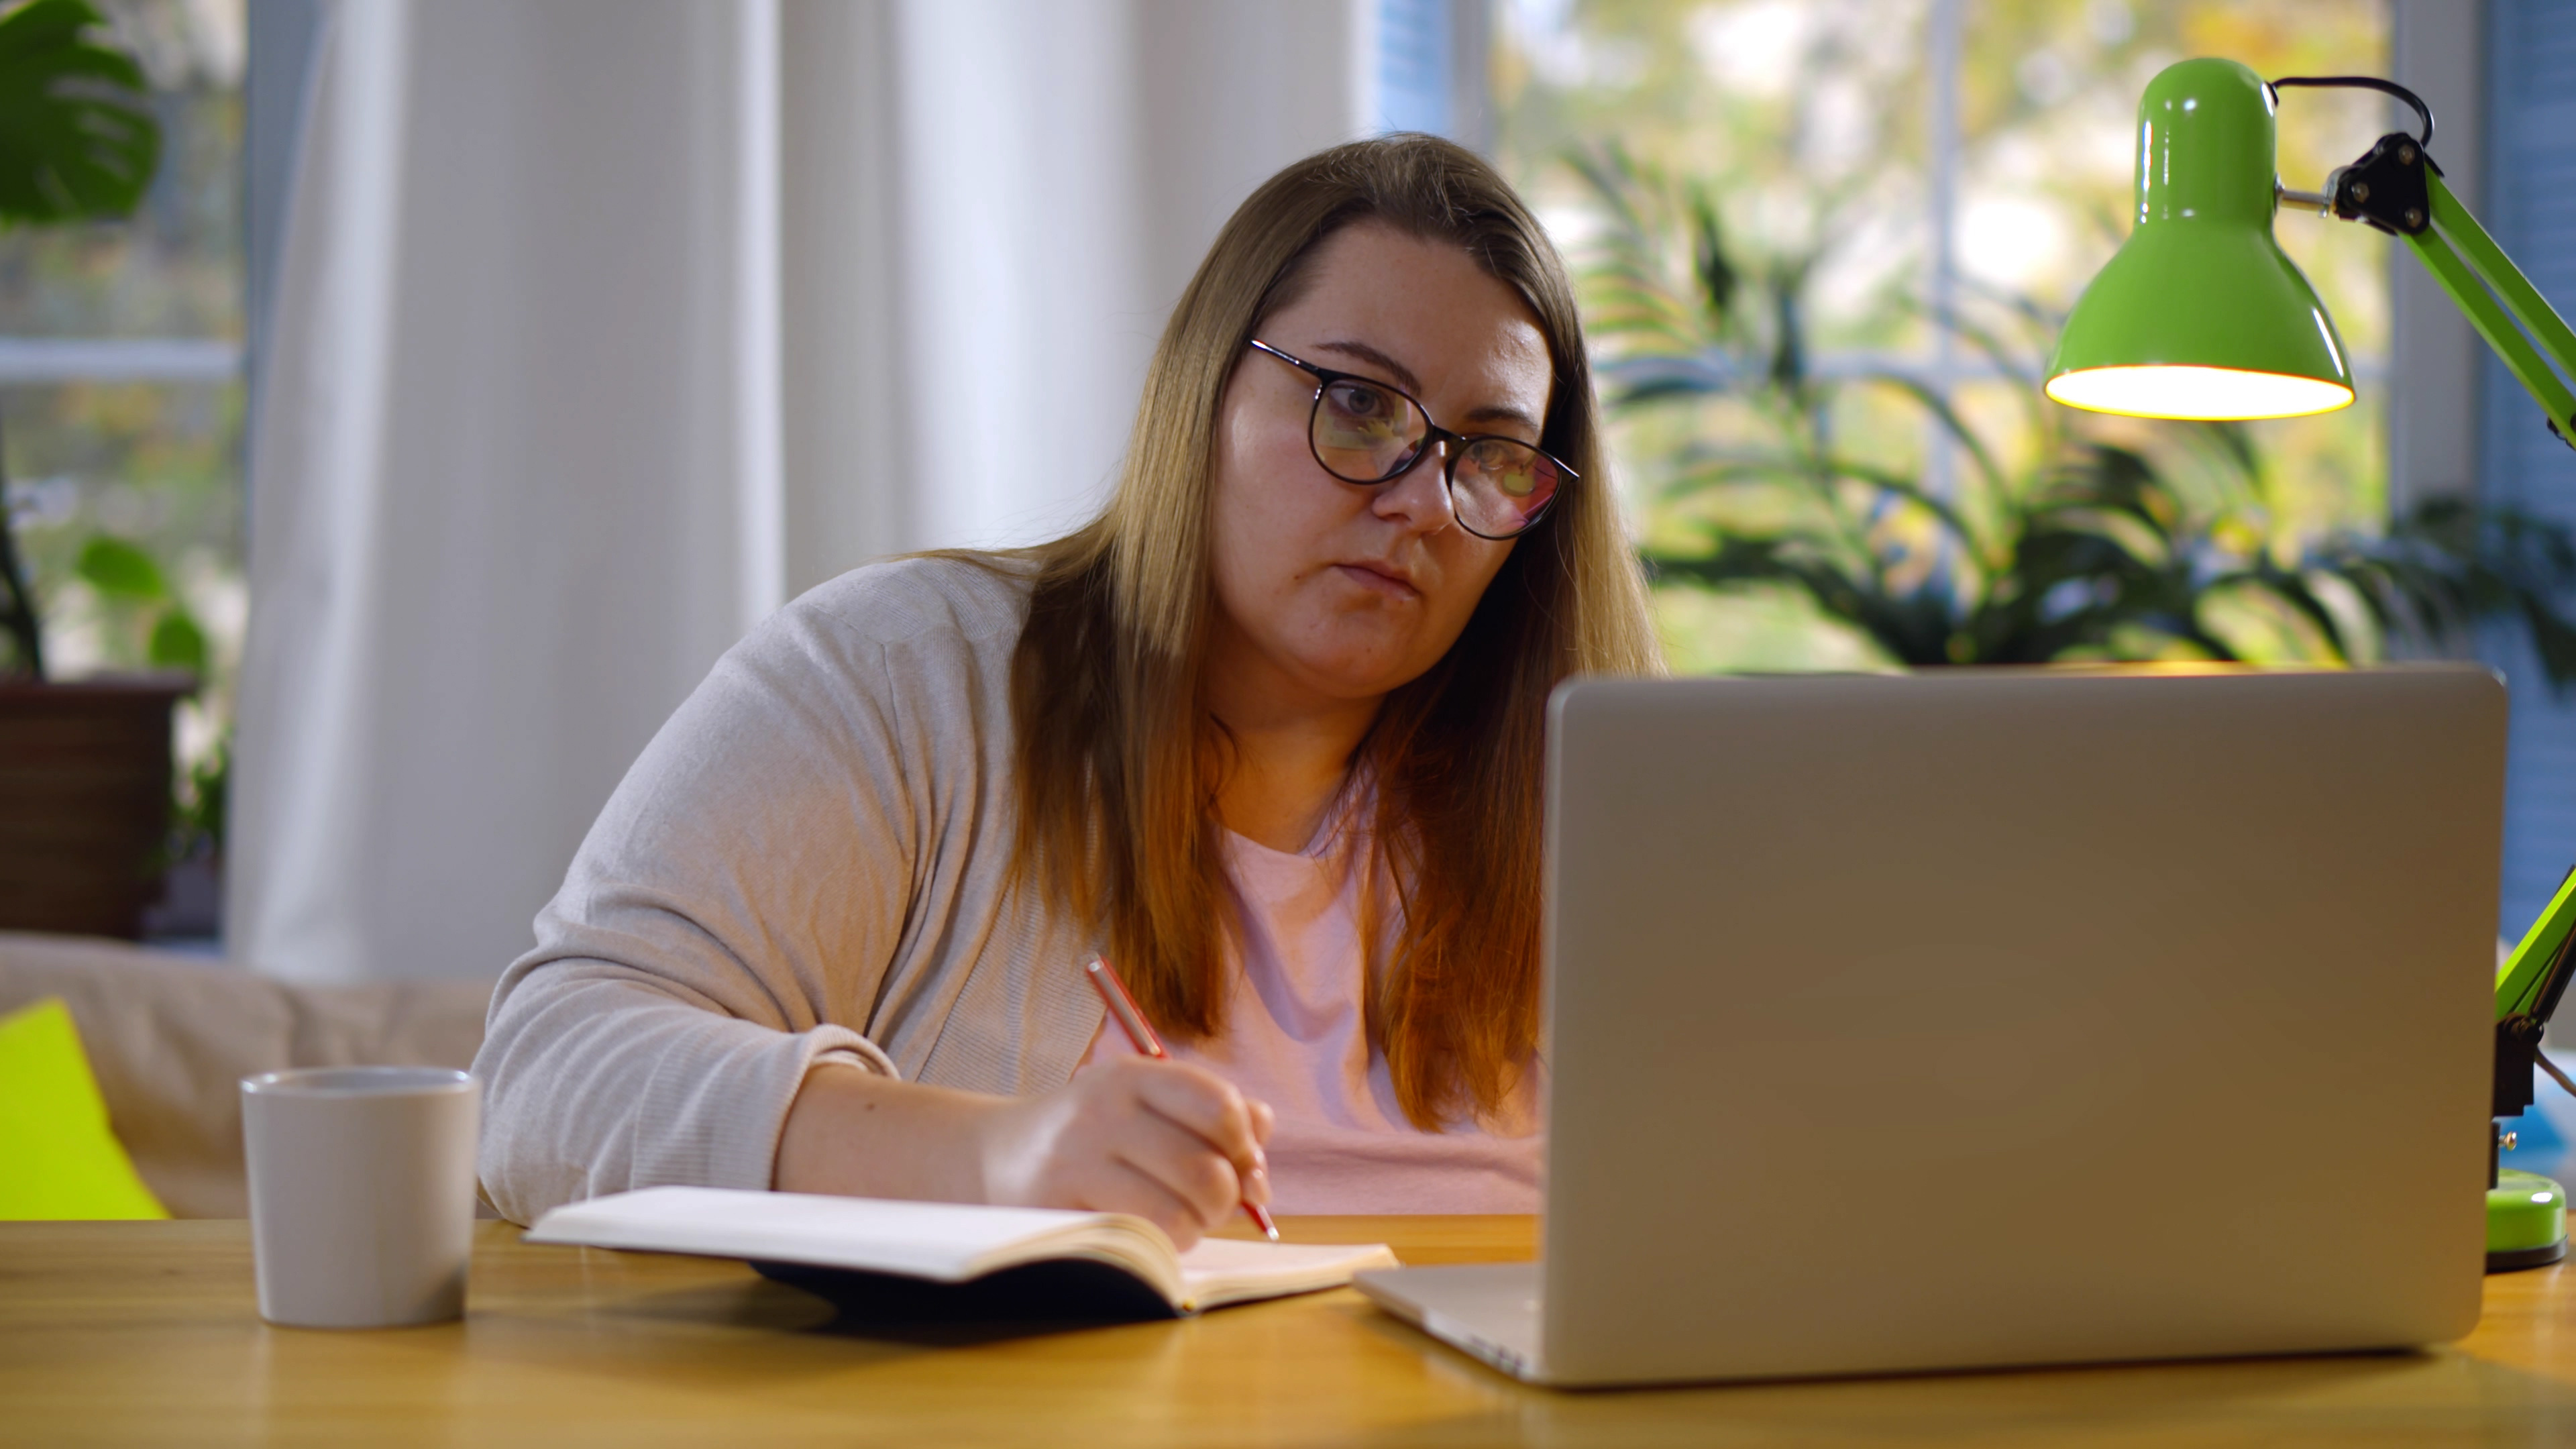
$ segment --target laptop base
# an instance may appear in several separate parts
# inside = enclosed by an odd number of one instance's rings
[[[1540,1341],[1540,1271],[1537,1263],[1451,1265],[1375,1270],[1358,1274],[1353,1285],[1380,1307],[1425,1332],[1514,1377],[1540,1385],[1551,1382],[1545,1368]]]

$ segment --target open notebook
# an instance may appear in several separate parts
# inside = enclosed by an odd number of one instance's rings
[[[1386,1246],[1299,1245],[1207,1238],[1184,1255],[1150,1222],[1130,1215],[882,1200],[689,1187],[657,1187],[566,1205],[546,1213],[527,1234],[527,1241],[747,1259],[769,1276],[823,1293],[846,1308],[897,1316],[1011,1316],[1113,1319],[1182,1315],[1213,1307],[1340,1286],[1361,1270],[1398,1265]]]

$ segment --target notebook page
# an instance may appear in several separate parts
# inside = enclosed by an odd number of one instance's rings
[[[526,1236],[529,1242],[571,1244],[874,1269],[951,1282],[973,1275],[978,1259],[1016,1244],[1112,1221],[1108,1214],[673,1186],[637,1190],[559,1207],[545,1214]]]
[[[1339,1286],[1361,1271],[1401,1265],[1386,1245],[1319,1245],[1278,1243],[1208,1237],[1180,1257],[1185,1295],[1182,1307],[1191,1309]]]

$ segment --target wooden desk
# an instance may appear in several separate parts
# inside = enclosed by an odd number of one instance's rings
[[[2562,1443],[2576,1441],[2576,1280],[2558,1268],[2489,1279],[2485,1322],[2462,1344],[2425,1353],[1600,1394],[1559,1394],[1523,1388],[1385,1318],[1348,1290],[1222,1311],[1191,1321],[1078,1330],[1002,1341],[869,1338],[832,1330],[823,1304],[726,1262],[522,1245],[507,1224],[480,1225],[468,1320],[435,1328],[349,1333],[271,1329],[256,1317],[247,1226],[238,1221],[119,1224],[0,1224],[0,1443],[577,1444],[825,1443],[933,1446],[1016,1444],[1143,1446],[1254,1443],[1665,1445],[1941,1443],[2027,1445]],[[1412,1263],[1527,1258],[1533,1243],[1529,1219],[1292,1219],[1289,1235],[1311,1241],[1390,1241]]]

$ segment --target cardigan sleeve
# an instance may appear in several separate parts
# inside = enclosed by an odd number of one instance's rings
[[[848,1022],[865,1022],[901,948],[924,850],[921,782],[933,765],[901,756],[925,732],[900,730],[882,642],[825,610],[791,605],[730,651],[636,760],[578,851],[561,890],[536,918],[537,945],[501,976],[474,1071],[486,1090],[480,1169],[485,1195],[502,1214],[523,1224],[554,1205],[605,1193],[672,1183],[767,1189],[783,1120],[810,1066],[828,1054],[895,1076],[893,1059]]]

